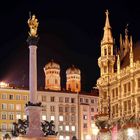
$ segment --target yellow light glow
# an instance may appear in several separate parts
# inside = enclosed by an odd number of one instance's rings
[[[132,137],[134,134],[134,130],[132,128],[128,128],[127,131],[129,137]]]
[[[0,88],[4,88],[9,87],[9,84],[8,84],[4,82],[0,82]]]

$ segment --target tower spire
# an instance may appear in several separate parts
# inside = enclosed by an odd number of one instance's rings
[[[133,48],[132,50],[133,45],[132,36],[130,36],[130,67],[133,68],[133,58],[134,60],[133,55]]]
[[[104,29],[104,33],[103,38],[101,43],[104,43],[102,44],[107,43],[113,43],[113,39],[112,35],[111,28],[109,20],[109,13],[107,9],[105,13],[106,15],[106,19]]]
[[[109,13],[108,8],[105,13],[106,15],[105,29],[106,28],[111,28],[109,20]]]

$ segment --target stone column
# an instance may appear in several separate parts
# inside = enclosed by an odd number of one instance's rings
[[[43,133],[41,129],[41,119],[42,109],[41,104],[37,103],[37,56],[36,51],[37,49],[38,37],[33,36],[29,36],[27,41],[29,45],[29,50],[30,52],[29,63],[30,61],[29,66],[29,86],[30,90],[29,95],[29,101],[26,108],[26,113],[28,117],[29,121],[29,127],[28,127],[26,136],[31,137],[42,137],[43,135]]]
[[[30,58],[29,62],[30,60],[29,69],[30,69],[29,72],[29,83],[30,95],[29,93],[30,102],[35,103],[37,102],[37,93],[36,95],[37,91],[37,57],[36,52],[37,46],[35,45],[30,45],[29,48],[30,52],[30,56],[29,60]]]

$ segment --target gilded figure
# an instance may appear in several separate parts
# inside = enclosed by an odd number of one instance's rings
[[[28,23],[30,30],[29,35],[33,37],[37,37],[38,36],[37,33],[38,24],[39,24],[38,20],[35,15],[32,15],[32,17],[30,16],[29,20],[28,18]]]

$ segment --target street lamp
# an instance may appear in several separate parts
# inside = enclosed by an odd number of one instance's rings
[[[92,132],[94,136],[94,140],[96,140],[96,136],[97,136],[99,132],[99,128],[96,126],[95,122],[93,122],[91,128],[92,126]]]

